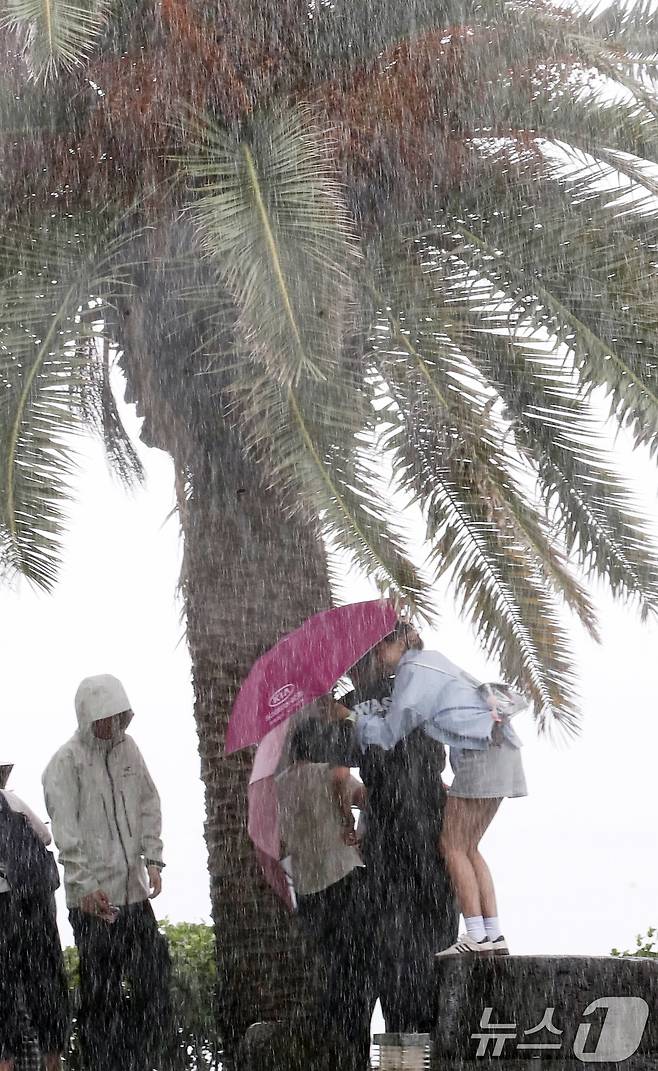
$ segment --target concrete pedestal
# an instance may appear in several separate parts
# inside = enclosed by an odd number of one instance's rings
[[[658,1071],[658,960],[602,957],[502,957],[494,959],[439,961],[436,966],[436,1026],[425,1058],[426,1037],[386,1037],[386,1058],[390,1067],[429,1066],[434,1071],[580,1071],[588,1064],[595,1071]],[[260,1024],[250,1030],[238,1057],[230,1067],[236,1071],[362,1071],[344,1038],[317,1037],[303,1020],[289,1024]]]
[[[491,959],[438,961],[436,968],[437,989],[436,1028],[433,1037],[433,1066],[448,1071],[473,1071],[477,1068],[499,1071],[536,1071],[542,1061],[547,1071],[571,1071],[589,1064],[602,1071],[658,1071],[658,960],[603,957],[541,957],[498,957]]]

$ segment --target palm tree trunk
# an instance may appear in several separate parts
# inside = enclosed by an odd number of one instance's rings
[[[272,492],[262,483],[255,463],[245,461],[237,433],[225,422],[213,381],[199,376],[193,357],[198,345],[195,323],[171,314],[169,294],[156,263],[150,263],[131,301],[119,310],[118,334],[123,344],[122,366],[127,378],[126,400],[135,401],[144,420],[141,439],[168,452],[174,460],[178,503],[185,544],[182,581],[192,668],[201,770],[206,793],[206,825],[212,909],[217,943],[220,1024],[229,1055],[251,1022],[273,1020],[288,1022],[313,999],[315,970],[312,954],[302,947],[295,921],[265,882],[247,834],[247,785],[253,754],[249,751],[225,757],[222,750],[231,703],[255,658],[306,617],[331,603],[324,545],[314,524],[285,515]]]
[[[183,580],[187,618],[187,635],[192,658],[196,719],[207,810],[206,828],[214,921],[217,937],[223,1031],[235,1041],[253,1021],[290,1019],[308,994],[308,963],[288,913],[264,881],[246,833],[246,790],[252,759],[250,751],[223,757],[224,734],[232,701],[255,658],[308,615],[330,601],[323,548],[315,530],[283,518],[276,502],[236,451],[230,459],[225,441],[220,464],[207,455],[204,478],[194,477],[194,489],[181,510],[185,544]]]

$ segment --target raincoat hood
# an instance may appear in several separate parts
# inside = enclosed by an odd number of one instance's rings
[[[120,728],[128,719],[115,717],[131,707],[123,685],[113,676],[103,675],[85,679],[79,687],[75,704],[80,726],[51,759],[43,775],[46,804],[52,823],[52,831],[64,872],[68,908],[78,908],[83,897],[101,888],[116,906],[148,900],[150,891],[146,866],[162,864],[161,812],[158,794],[136,742]],[[94,736],[94,723],[105,717],[115,718],[111,739],[99,739]]]
[[[116,677],[108,674],[102,674],[85,678],[78,687],[75,698],[75,706],[80,734],[85,736],[89,734],[93,723],[131,710],[131,704],[123,685]],[[121,727],[124,731],[132,717],[131,713],[122,723]]]

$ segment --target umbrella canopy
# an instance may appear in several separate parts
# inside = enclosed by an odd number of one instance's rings
[[[397,621],[397,611],[388,600],[371,600],[334,608],[317,614],[310,618],[298,629],[288,634],[255,662],[235,701],[227,730],[225,749],[227,754],[258,742],[307,704],[329,692],[340,677],[376,644],[393,630]]]
[[[283,760],[289,723],[283,722],[263,738],[257,750],[248,789],[248,832],[267,881],[291,910],[294,906],[290,885],[285,869],[281,866],[281,845],[279,823],[279,811],[275,777]]]
[[[311,704],[290,719],[281,723],[264,737],[257,749],[248,788],[248,832],[267,881],[290,909],[295,908],[288,873],[281,862],[282,851],[276,776],[284,771],[290,764],[288,741],[291,729],[306,718],[321,717],[322,713],[316,704]]]
[[[264,737],[257,750],[248,789],[249,810],[248,815],[248,833],[256,848],[278,861],[280,857],[280,840],[277,797],[274,778],[282,767],[281,762],[288,732],[288,723],[282,723]]]

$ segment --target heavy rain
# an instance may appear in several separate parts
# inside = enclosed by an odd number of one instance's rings
[[[658,7],[654,0],[142,0],[0,0],[0,1071],[316,1071],[530,1069],[658,1070],[655,651],[658,638]]]

